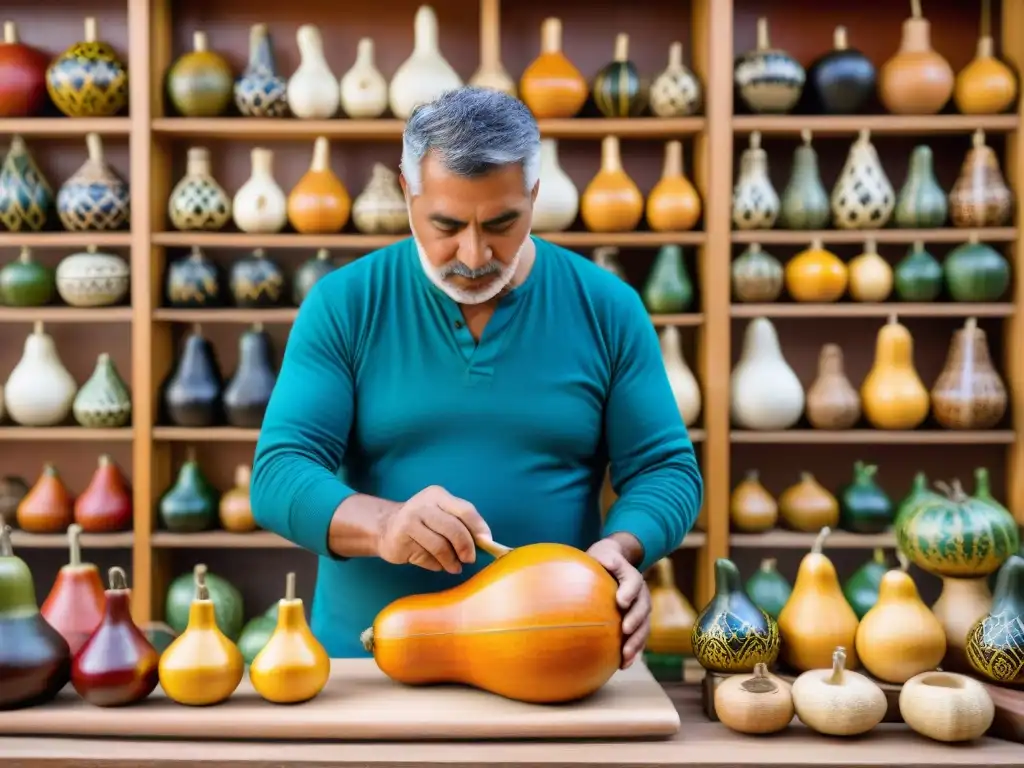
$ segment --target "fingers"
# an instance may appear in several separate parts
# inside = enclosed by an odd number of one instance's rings
[[[474,536],[483,536],[491,538],[491,530],[473,504],[450,494],[442,488],[438,488],[434,501],[439,508],[457,517]]]
[[[456,562],[469,563],[475,562],[476,549],[473,536],[470,531],[460,518],[440,509],[428,509],[424,511],[423,522],[426,527],[445,539],[454,554]]]
[[[431,556],[446,571],[453,574],[458,574],[462,570],[460,560],[448,539],[427,525],[426,521],[421,519],[411,523],[407,532],[408,537]],[[408,562],[413,562],[411,555]]]
[[[625,635],[632,636],[636,634],[642,624],[649,616],[651,608],[650,597],[648,590],[643,589],[633,602],[629,606],[622,624],[622,630]]]
[[[636,569],[629,567],[620,569],[612,574],[619,580],[619,587],[616,594],[617,604],[621,610],[626,610],[635,605],[642,593],[646,594],[644,578]]]
[[[650,616],[645,616],[637,630],[626,640],[623,649],[622,669],[626,669],[633,664],[642,651],[646,643],[650,629]]]
[[[409,556],[407,562],[430,571],[439,572],[444,569],[434,556],[421,547],[417,546],[412,555]]]

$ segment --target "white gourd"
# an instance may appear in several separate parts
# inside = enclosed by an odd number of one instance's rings
[[[78,387],[74,379],[60,360],[52,337],[45,332],[42,322],[37,321],[32,332],[25,340],[22,357],[12,371],[4,388],[4,398],[7,411],[14,422],[25,427],[42,427],[58,425],[66,419],[70,412]]]
[[[399,119],[406,120],[418,105],[432,101],[445,92],[463,87],[462,80],[440,52],[438,41],[438,24],[436,14],[431,6],[423,5],[417,11],[415,18],[415,36],[414,49],[410,57],[400,65],[391,81],[389,101],[392,113]]]
[[[250,177],[236,193],[232,202],[232,213],[235,223],[241,231],[254,234],[273,234],[281,231],[287,222],[287,200],[285,194],[274,178],[273,171],[273,151],[262,148],[254,148],[251,153],[251,161],[252,169]]]
[[[755,430],[781,430],[789,428],[798,422],[804,412],[805,396],[802,384],[783,356],[776,329],[768,318],[754,318],[746,328],[741,356],[731,375],[731,409],[733,422],[738,427]]]
[[[661,353],[674,398],[685,426],[690,427],[696,422],[702,408],[702,397],[700,388],[695,376],[687,365],[681,351],[680,335],[677,326],[667,326],[662,333],[660,339]]]
[[[380,117],[388,108],[388,86],[387,81],[375,65],[375,48],[373,39],[366,37],[358,41],[356,60],[353,66],[342,77],[340,83],[340,103],[345,114],[354,119],[371,119]]]
[[[340,98],[339,83],[330,68],[324,55],[322,35],[316,25],[306,24],[299,27],[296,34],[297,45],[300,53],[300,64],[287,83],[287,102],[292,112],[296,117],[304,119],[325,119],[333,117],[338,109]]]
[[[537,232],[557,232],[567,230],[576,220],[579,207],[579,193],[571,179],[559,165],[557,140],[550,138],[541,139],[540,158],[540,184],[533,210],[532,231]]]

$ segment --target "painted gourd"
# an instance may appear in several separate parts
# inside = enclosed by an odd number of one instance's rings
[[[682,142],[670,141],[665,144],[665,155],[663,169],[661,178],[648,195],[646,203],[646,219],[652,231],[666,232],[671,231],[688,231],[693,229],[700,219],[702,210],[701,198],[690,180],[684,175]]]
[[[576,700],[594,693],[609,680],[621,664],[621,615],[616,603],[617,582],[599,563],[584,552],[562,544],[548,543],[524,546],[507,552],[462,584],[442,592],[401,597],[384,608],[361,638],[382,672],[394,681],[410,685],[460,683],[511,699],[533,703],[552,703]]]
[[[861,534],[880,533],[886,530],[892,525],[895,514],[894,506],[889,496],[876,481],[878,467],[858,460],[854,465],[852,481],[841,489],[837,495],[840,507],[840,527],[845,530]]]
[[[926,250],[922,241],[915,241],[905,256],[894,268],[894,286],[897,297],[902,301],[915,302],[932,302],[942,293],[944,274],[942,266],[934,256]]]
[[[976,672],[997,683],[1019,686],[1024,685],[1024,635],[1020,628],[1024,618],[1024,558],[1014,553],[1000,570],[989,613],[972,627],[967,637],[965,650],[970,664]]]
[[[16,25],[12,20],[3,23],[3,40],[0,44],[0,118],[35,117],[43,108],[46,101],[46,71],[51,58],[42,51],[19,40]]]
[[[245,606],[242,594],[232,583],[217,574],[206,572],[205,577],[207,590],[214,609],[216,626],[229,640],[236,641],[239,637],[244,625]],[[175,578],[168,587],[164,607],[164,614],[167,624],[174,632],[183,633],[188,624],[191,604],[195,593],[195,570],[182,574]],[[276,602],[273,616],[276,621]]]
[[[859,619],[863,618],[866,613],[874,606],[878,599],[880,585],[884,576],[889,571],[884,550],[877,548],[873,551],[872,558],[859,567],[843,585],[843,594]]]
[[[270,118],[285,117],[290,114],[287,98],[287,80],[278,74],[270,33],[266,24],[261,23],[250,26],[248,63],[244,72],[234,83],[233,94],[236,107],[242,116]]]
[[[900,48],[880,69],[878,94],[883,105],[889,113],[897,115],[932,115],[941,112],[949,100],[954,88],[954,75],[948,61],[931,47],[930,22],[922,16],[921,0],[911,0],[911,17],[906,19],[903,24]]]
[[[774,619],[753,603],[743,590],[738,569],[731,560],[720,558],[715,561],[715,594],[698,616],[693,628],[692,643],[695,657],[705,670],[725,674],[751,672],[759,662],[771,666],[779,655],[780,641],[778,625]]]
[[[165,295],[168,306],[175,308],[196,308],[220,306],[223,302],[224,294],[222,277],[217,264],[208,258],[199,246],[193,246],[189,254],[171,261],[167,269],[165,281]]]
[[[34,484],[18,505],[16,515],[18,527],[27,532],[41,534],[65,532],[73,522],[73,500],[56,467],[47,461]]]
[[[981,430],[993,429],[1003,418],[1009,405],[1006,387],[992,362],[986,335],[977,325],[977,319],[972,317],[965,321],[964,327],[954,332],[944,366],[931,390],[932,413],[936,422],[946,429]]]
[[[31,248],[22,247],[18,258],[0,269],[0,298],[6,307],[34,307],[47,305],[53,300],[55,293],[55,280],[53,270],[38,262],[34,257]]]
[[[638,116],[644,111],[647,105],[647,94],[635,63],[629,59],[629,35],[620,32],[616,37],[613,60],[602,68],[595,77],[591,89],[594,102],[599,111],[607,118],[622,118]]]
[[[683,62],[683,43],[675,41],[669,45],[668,66],[652,80],[649,92],[649,105],[652,113],[659,117],[681,117],[697,114],[703,105],[703,87],[699,79]]]
[[[828,303],[838,301],[846,291],[848,280],[848,269],[841,259],[833,253],[825,249],[820,239],[815,239],[808,248],[802,251],[788,261],[785,267],[785,279],[787,291],[796,302]]]
[[[563,119],[575,117],[586,101],[589,94],[588,84],[580,72],[565,55],[562,50],[562,23],[560,19],[551,17],[544,20],[541,29],[541,45],[539,55],[524,71],[519,84],[519,95],[537,119]]]
[[[954,301],[983,303],[997,301],[1003,297],[1009,289],[1011,281],[1011,270],[1007,258],[990,246],[980,242],[977,233],[972,233],[967,243],[958,246],[948,253],[943,264],[943,269],[947,291]]]
[[[618,137],[607,136],[602,140],[601,168],[588,184],[581,197],[580,207],[583,223],[590,232],[632,232],[641,220],[644,210],[644,200],[639,188],[623,168]]]
[[[923,496],[911,507],[902,512],[896,528],[897,545],[910,561],[923,570],[940,577],[975,578],[987,576],[995,571],[1021,547],[1017,524],[1007,510],[984,500],[967,496],[958,480],[948,484],[935,484],[943,493]]]
[[[849,47],[847,29],[843,26],[837,26],[834,31],[832,50],[815,60],[808,69],[805,93],[817,112],[835,115],[849,115],[861,113],[875,94],[877,74],[875,66],[861,51]]]
[[[187,117],[215,117],[225,114],[232,100],[234,76],[230,65],[223,56],[209,49],[207,33],[198,30],[193,33],[193,50],[182,54],[169,68],[167,76],[167,90],[170,103],[180,115]]]
[[[945,224],[948,214],[948,203],[946,194],[939,184],[935,175],[932,149],[926,145],[919,145],[912,151],[907,177],[897,196],[894,217],[896,227],[914,229],[928,229],[941,227]]]
[[[755,130],[750,136],[748,147],[742,153],[736,182],[733,188],[732,203],[732,225],[739,230],[769,229],[773,227],[780,213],[780,199],[770,179],[767,154],[761,145],[761,133]]]
[[[999,159],[992,147],[987,145],[984,131],[977,128],[972,137],[972,146],[963,160],[959,174],[949,194],[950,219],[956,228],[980,228],[1005,226],[1012,220],[1014,197],[1003,176]]]
[[[124,427],[130,423],[132,408],[130,391],[118,371],[116,366],[108,353],[99,353],[93,373],[78,391],[72,405],[72,412],[77,423],[84,427],[109,429]]]
[[[752,112],[766,114],[783,114],[792,110],[800,99],[806,80],[806,72],[796,59],[786,52],[770,46],[768,19],[763,17],[757,20],[757,37],[756,48],[740,56],[734,66],[734,83],[740,99]]]
[[[0,169],[0,222],[10,232],[43,230],[50,221],[54,197],[52,187],[38,166],[21,136],[15,135],[10,138],[10,146]]]
[[[791,595],[792,587],[789,583],[778,571],[776,565],[778,561],[774,558],[767,558],[762,560],[758,569],[747,581],[745,585],[745,592],[756,605],[773,619],[777,619],[787,601]]]
[[[398,174],[390,168],[381,163],[374,163],[369,180],[366,185],[353,201],[351,215],[353,224],[358,231],[365,234],[404,234],[410,231],[409,214],[404,195],[398,182]],[[537,198],[543,195],[544,183]],[[543,175],[543,158],[542,160],[542,179]]]
[[[103,533],[132,530],[132,498],[130,485],[114,460],[108,455],[102,453],[97,462],[97,466],[88,485],[76,499],[74,505],[74,519],[84,533]]]
[[[84,40],[73,45],[53,60],[46,73],[47,89],[52,101],[61,112],[71,118],[99,118],[116,116],[128,103],[128,69],[113,47],[99,39],[96,18],[87,16],[84,23]]]
[[[916,508],[917,503],[936,495],[936,491],[931,490],[926,473],[918,471],[914,476],[911,487],[907,494],[901,499],[896,508],[897,512],[893,527],[898,529],[904,517]]]
[[[189,147],[187,154],[186,172],[173,189],[168,199],[168,217],[175,229],[182,231],[219,231],[231,220],[232,199],[214,177],[211,168],[209,151],[204,147]]]
[[[733,263],[731,270],[732,294],[737,301],[745,303],[762,303],[773,302],[781,295],[784,284],[784,270],[779,260],[755,243],[750,245]]]
[[[862,383],[860,392],[865,417],[876,429],[909,430],[920,426],[928,416],[930,405],[929,394],[915,368],[913,360],[913,340],[908,330],[892,315],[884,326],[879,330],[876,341],[875,359],[868,374]]]
[[[987,0],[982,0],[980,31],[975,57],[956,75],[953,98],[957,108],[962,114],[985,115],[1006,112],[1015,102],[1018,95],[1017,77],[1011,68],[995,56],[991,25],[991,3]]]
[[[88,158],[76,172],[61,185],[56,197],[56,209],[63,227],[69,231],[114,231],[124,229],[130,222],[130,198],[129,185],[111,166],[106,160],[101,137],[98,133],[88,133],[86,139]]]
[[[881,163],[868,129],[862,129],[850,148],[844,166],[832,191],[830,201],[833,223],[836,228],[849,230],[880,229],[887,225],[893,213],[895,205],[895,191]]]
[[[60,296],[68,305],[81,308],[113,306],[120,303],[128,294],[130,285],[130,269],[127,259],[114,253],[99,252],[95,245],[89,245],[82,251],[72,253],[60,260],[55,273],[56,289]]]
[[[279,306],[284,299],[285,282],[283,273],[279,265],[268,257],[264,249],[258,248],[247,256],[233,263],[229,275],[229,285],[234,304],[242,308],[261,308]]]
[[[801,131],[802,143],[795,149],[789,181],[781,196],[780,223],[783,228],[795,230],[815,230],[825,228],[830,218],[829,197],[821,181],[817,153],[811,143],[812,133],[806,129]]]

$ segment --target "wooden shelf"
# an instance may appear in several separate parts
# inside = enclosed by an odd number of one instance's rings
[[[116,428],[88,428],[76,426],[40,427],[2,426],[0,430],[0,441],[30,441],[41,442],[50,441],[73,442],[118,442],[131,441],[133,437],[133,431],[132,427]]]
[[[699,549],[705,546],[707,539],[706,533],[699,531],[692,531],[687,534],[684,540],[678,549],[680,550]]]
[[[732,241],[737,244],[785,245],[808,246],[814,239],[819,239],[825,244],[862,244],[871,238],[879,244],[910,244],[916,241],[922,241],[927,244],[936,243],[958,244],[967,242],[972,233],[977,233],[981,241],[990,243],[1011,242],[1017,240],[1017,229],[1013,227],[979,229],[951,228],[932,229],[834,230],[810,230],[806,231],[784,230],[733,230]]]
[[[257,531],[250,533],[238,533],[217,530],[195,533],[180,534],[156,530],[152,535],[153,548],[166,549],[285,549],[293,549],[297,548],[293,543],[273,533],[265,531]]]
[[[68,539],[66,533],[44,534],[29,533],[15,529],[12,533],[12,544],[15,550],[28,549],[59,549],[64,550],[68,548]],[[134,540],[134,535],[131,531],[114,533],[81,533],[80,540],[83,550],[98,549],[114,549],[131,548]]]
[[[29,247],[37,249],[83,249],[91,244],[99,248],[108,247],[130,247],[132,240],[131,232],[0,232],[0,247]]]
[[[972,317],[1005,318],[1014,314],[1014,303],[905,303],[893,301],[874,304],[843,303],[827,304],[800,304],[778,303],[732,304],[729,312],[733,318],[767,317],[772,318],[884,318],[894,314],[900,317]]]
[[[259,429],[245,429],[225,426],[219,427],[194,428],[163,426],[154,426],[153,431],[153,437],[154,441],[199,443],[210,442],[256,442],[259,434]]]
[[[868,129],[874,134],[909,134],[918,135],[958,133],[969,134],[980,128],[989,133],[1007,133],[1017,129],[1019,122],[1017,114],[995,115],[965,115],[954,114],[926,116],[879,115],[829,116],[803,115],[787,115],[773,116],[751,115],[733,116],[732,121],[733,132],[744,134],[758,131],[764,134],[798,134],[807,128],[815,135],[856,135],[861,129]]]
[[[0,307],[0,323],[30,323],[39,321],[54,323],[130,323],[132,319],[132,311],[130,307],[81,308],[58,306],[43,306],[39,307]]]
[[[102,137],[127,136],[131,133],[131,119],[127,117],[101,118],[72,118],[59,117],[55,118],[8,118],[0,119],[0,134],[9,135],[18,134],[28,138],[56,138],[84,136],[89,133],[99,133]]]
[[[803,549],[810,550],[818,534],[781,530],[775,530],[762,533],[731,533],[729,539],[730,546],[737,548],[752,548],[769,550],[780,549]],[[892,548],[896,546],[895,535],[892,531],[878,534],[861,534],[844,531],[834,531],[828,537],[825,544],[825,549],[859,549]]]
[[[211,139],[278,141],[312,140],[320,136],[343,140],[400,140],[405,126],[404,121],[396,119],[356,120],[344,118],[320,120],[237,118],[188,118],[172,117],[152,120],[152,132],[159,136]],[[647,117],[622,119],[588,118],[538,121],[542,136],[566,139],[601,139],[609,134],[623,139],[672,139],[703,132],[705,124],[703,117],[668,118]]]
[[[735,430],[730,433],[730,442],[737,444],[866,444],[879,445],[890,444],[913,445],[1007,445],[1014,443],[1015,433],[1011,430],[966,431],[946,430],[916,430],[898,431],[867,429],[853,429],[846,431],[838,431],[803,429],[766,432]]]

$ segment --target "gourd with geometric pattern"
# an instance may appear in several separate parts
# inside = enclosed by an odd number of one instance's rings
[[[130,269],[127,261],[118,254],[99,252],[95,245],[88,245],[84,251],[72,253],[61,260],[56,268],[56,288],[62,299],[72,307],[102,307],[116,305],[126,297],[129,291]]]
[[[800,99],[806,80],[806,72],[800,63],[786,51],[770,47],[768,19],[761,16],[757,21],[756,48],[745,53],[737,58],[734,69],[734,83],[739,97],[751,112],[764,114],[785,114],[792,110]]]
[[[971,628],[966,640],[966,654],[971,666],[977,672],[998,683],[1019,686],[1024,685],[1024,581],[1024,558],[1018,555],[1012,555],[999,570],[991,610]]]
[[[178,308],[193,308],[217,306],[222,304],[225,292],[221,272],[217,265],[207,257],[199,246],[193,246],[188,255],[174,259],[167,267],[164,290],[167,306]]]
[[[895,205],[895,192],[881,164],[868,129],[862,129],[850,148],[844,167],[832,191],[831,204],[834,227],[841,229],[881,229],[887,225],[893,213]]]
[[[616,37],[613,60],[602,68],[594,78],[591,90],[594,102],[601,114],[609,118],[622,118],[640,115],[647,106],[648,93],[641,79],[635,63],[629,59],[629,35],[620,32]]]
[[[369,181],[353,202],[351,214],[353,223],[356,229],[363,234],[401,234],[408,233],[410,229],[408,209],[398,181],[398,175],[390,168],[379,162],[373,164]],[[543,139],[541,151],[543,165]],[[536,204],[535,206],[534,222],[536,223]]]
[[[231,220],[231,199],[211,173],[209,151],[204,147],[190,147],[187,154],[187,164],[185,174],[174,187],[168,201],[168,214],[171,224],[179,231],[219,231]]]
[[[957,179],[949,194],[949,214],[954,227],[977,228],[1006,226],[1012,218],[1013,206],[1013,194],[1004,180],[999,161],[993,149],[987,145],[984,131],[978,128],[972,136],[972,147],[965,156]]]
[[[242,116],[268,118],[286,117],[291,113],[287,100],[287,80],[278,74],[272,45],[272,41],[267,25],[262,23],[250,26],[248,65],[243,74],[234,83],[234,98],[236,106]]]
[[[68,117],[109,117],[117,115],[128,103],[128,69],[112,46],[99,39],[96,18],[87,16],[84,25],[84,39],[71,47],[54,59],[47,71],[47,90],[56,107]]]
[[[773,227],[780,212],[780,199],[769,177],[767,152],[761,147],[761,134],[757,130],[750,134],[748,148],[743,151],[740,160],[740,166],[732,197],[732,223],[736,230],[769,229]]]
[[[92,375],[80,388],[73,402],[72,408],[75,419],[81,426],[89,428],[119,428],[128,424],[131,417],[132,405],[129,391],[108,353],[100,353]]]
[[[130,216],[130,198],[128,184],[106,163],[101,137],[96,133],[89,133],[86,137],[89,158],[60,188],[56,201],[59,218],[67,231],[114,231],[122,229],[128,224]]]
[[[703,90],[700,82],[693,72],[683,63],[683,44],[675,40],[669,47],[668,66],[654,78],[650,86],[649,99],[651,111],[655,116],[668,118],[694,115],[701,109],[703,102]]]
[[[0,221],[8,231],[42,231],[48,223],[54,202],[54,196],[51,186],[35,162],[21,135],[12,135],[9,149],[0,168]]]

